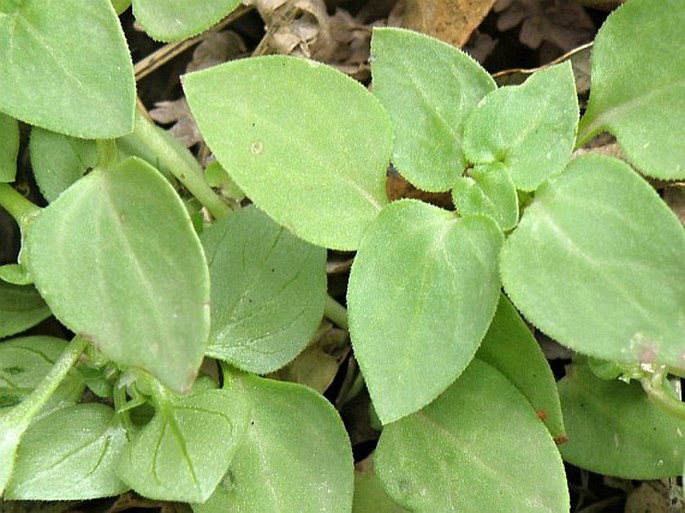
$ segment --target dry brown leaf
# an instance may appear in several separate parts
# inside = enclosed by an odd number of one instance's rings
[[[480,24],[492,7],[495,0],[405,0],[403,26],[432,36],[460,48],[464,46],[472,33]]]
[[[565,52],[577,47],[592,40],[595,29],[594,24],[582,7],[567,0],[497,0],[493,8],[495,12],[499,13],[497,28],[503,32],[521,24],[519,38],[522,43],[531,48],[536,49],[544,42],[551,43]]]

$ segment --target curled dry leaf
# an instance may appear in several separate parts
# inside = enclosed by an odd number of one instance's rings
[[[496,0],[405,0],[403,26],[432,36],[458,47],[464,46],[472,33],[485,17],[492,7]]]
[[[497,0],[492,10],[499,13],[497,28],[503,32],[521,24],[519,38],[522,43],[534,49],[539,48],[543,42],[548,42],[564,51],[568,51],[591,40],[595,30],[594,24],[582,7],[567,0]]]

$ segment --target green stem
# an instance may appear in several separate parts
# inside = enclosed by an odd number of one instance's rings
[[[96,141],[97,160],[96,167],[108,167],[119,162],[119,155],[116,143],[116,141],[112,139],[102,139]]]
[[[211,188],[204,180],[202,167],[188,150],[145,117],[141,111],[137,109],[133,134],[158,157],[159,161],[165,165],[170,171],[207,210],[217,219],[223,218],[231,213],[231,209]]]
[[[325,303],[324,315],[335,324],[344,330],[348,330],[349,328],[346,308],[344,307],[329,295],[327,295]]]
[[[664,383],[665,376],[665,372],[656,372],[651,376],[647,376],[641,379],[640,382],[648,397],[655,405],[667,413],[679,419],[685,420],[685,404],[671,391],[666,388],[667,383]]]
[[[7,183],[0,183],[0,206],[4,208],[18,223],[23,232],[30,221],[41,209],[23,196]]]

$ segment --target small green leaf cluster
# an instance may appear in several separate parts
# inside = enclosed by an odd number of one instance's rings
[[[396,28],[375,29],[372,40],[373,92],[326,65],[288,56],[254,57],[184,75],[183,88],[202,135],[217,159],[205,173],[194,156],[136,110],[133,66],[117,16],[132,2],[101,0],[48,2],[0,0],[0,53],[5,59],[0,81],[0,204],[19,224],[23,243],[17,263],[0,266],[0,337],[14,337],[0,343],[0,490],[6,499],[70,500],[113,496],[131,489],[148,498],[189,502],[197,513],[280,511],[568,511],[569,501],[562,459],[593,471],[629,478],[660,478],[681,474],[685,455],[685,411],[669,379],[685,375],[685,229],[644,177],[685,180],[685,56],[685,6],[677,0],[630,0],[606,19],[593,48],[592,88],[587,110],[580,116],[572,67],[567,62],[536,71],[522,85],[498,87],[492,77],[464,52],[423,35]],[[259,377],[283,368],[307,348],[325,314],[345,328],[348,321],[326,293],[326,250],[356,251],[347,289],[350,340],[381,431],[372,468],[355,473],[349,438],[338,412],[322,395],[307,386]],[[237,7],[237,0],[197,3],[132,0],[133,13],[152,38],[168,42],[197,35]],[[34,178],[48,205],[40,209],[9,185],[17,176],[19,121],[31,125],[29,149]],[[390,163],[417,189],[450,194],[454,212],[410,198],[389,202],[385,188]],[[558,385],[526,321],[577,354]],[[616,136],[626,160],[575,151],[601,131]],[[52,315],[75,336],[70,340],[21,334]]]

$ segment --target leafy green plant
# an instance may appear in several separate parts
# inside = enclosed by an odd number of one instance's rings
[[[212,164],[212,189],[195,157],[136,110],[133,68],[117,16],[130,2],[0,0],[0,201],[22,229],[19,261],[0,267],[0,337],[11,337],[53,315],[75,336],[71,341],[42,336],[12,338],[0,343],[0,488],[6,499],[74,500],[116,495],[130,489],[150,498],[190,502],[197,513],[280,510],[285,511],[567,511],[570,505],[561,458],[587,469],[629,478],[678,476],[685,460],[685,410],[670,380],[685,373],[685,230],[644,177],[685,179],[682,119],[685,115],[684,6],[677,0],[631,0],[611,15],[598,34],[593,53],[593,84],[588,107],[581,119],[570,63],[540,69],[521,85],[501,87],[467,54],[428,37],[402,29],[375,29],[372,42],[373,93],[326,65],[287,56],[252,57],[186,75],[182,84],[195,119],[218,163]],[[322,395],[306,386],[258,376],[283,368],[310,344],[324,315],[346,330],[361,372],[353,376],[348,398],[366,382],[380,436],[373,463],[355,474],[350,442],[338,412]],[[170,41],[198,34],[236,7],[237,1],[212,1],[200,10],[178,2],[133,0],[133,12],[152,37]],[[413,200],[388,201],[384,187],[390,162],[414,185],[427,191],[451,193],[456,212]],[[49,205],[40,209],[13,188],[19,144],[19,121],[32,126],[29,146],[35,180]],[[357,251],[348,282],[347,311],[326,292],[326,249]],[[578,354],[559,385],[520,312],[529,322]],[[616,135],[626,159],[573,151],[604,130]],[[254,205],[239,207],[245,194]]]

